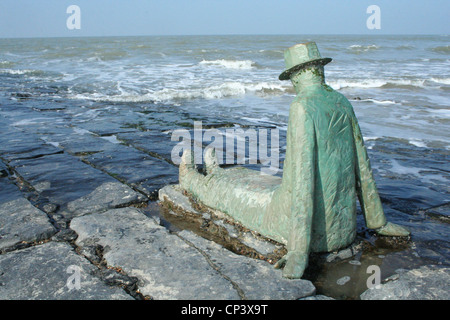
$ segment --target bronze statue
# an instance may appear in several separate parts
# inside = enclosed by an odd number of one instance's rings
[[[377,190],[359,126],[351,104],[345,97],[327,85],[324,78],[324,66],[332,60],[321,57],[315,43],[309,42],[291,47],[285,51],[286,70],[279,76],[280,80],[291,80],[298,94],[290,107],[287,137],[287,146],[282,178],[263,174],[257,171],[239,167],[227,169],[220,168],[213,149],[206,149],[205,154],[206,176],[196,171],[191,151],[184,152],[179,173],[180,186],[205,205],[224,212],[245,226],[267,237],[286,245],[288,252],[275,266],[283,267],[283,276],[289,278],[300,278],[307,267],[309,252],[331,252],[350,245],[356,237],[356,199],[358,198],[364,215],[367,227],[382,235],[393,236],[408,236],[410,231],[400,226],[387,222]]]

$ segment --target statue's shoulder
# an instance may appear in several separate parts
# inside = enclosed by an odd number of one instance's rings
[[[336,97],[336,100],[342,105],[347,108],[353,109],[353,108],[350,102],[346,96],[345,96],[341,93],[335,90],[333,90]]]
[[[315,108],[313,107],[315,104],[313,101],[313,97],[305,95],[297,95],[295,99],[292,101],[291,105],[291,109],[295,110],[297,114],[305,116],[309,114],[310,115],[312,114]]]
[[[307,114],[313,115],[321,112],[321,107],[325,104],[330,103],[329,95],[324,93],[323,90],[306,90],[299,93],[293,101],[291,105],[293,107],[299,112],[303,112]]]
[[[339,107],[344,109],[347,114],[352,117],[354,117],[354,111],[353,107],[351,103],[346,96],[339,92],[333,89],[332,94],[334,97],[335,102]]]

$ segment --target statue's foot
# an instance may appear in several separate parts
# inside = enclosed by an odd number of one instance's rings
[[[411,232],[407,229],[401,226],[397,225],[393,223],[387,222],[386,225],[380,228],[375,230],[379,235],[388,236],[409,236]]]
[[[300,279],[303,275],[303,274],[308,262],[308,255],[303,253],[295,252],[290,252],[287,254],[276,263],[274,267],[278,269],[283,268],[282,274],[284,278],[295,279]]]

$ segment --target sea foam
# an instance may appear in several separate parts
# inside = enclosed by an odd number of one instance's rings
[[[377,79],[355,80],[351,80],[342,79],[338,80],[333,80],[327,82],[333,89],[338,90],[344,88],[409,88],[407,87],[424,88],[426,80],[415,79],[417,80],[403,79]]]
[[[265,95],[268,94],[283,94],[288,88],[276,83],[265,82],[253,83],[231,82],[227,82],[222,84],[206,87],[182,89],[183,88],[165,88],[161,90],[150,92],[145,94],[133,93],[128,92],[115,95],[105,95],[97,93],[91,94],[76,94],[71,97],[75,99],[84,99],[98,101],[125,102],[144,102],[148,101],[157,102],[168,102],[187,99],[217,99],[235,96],[241,96],[250,93]]]
[[[379,49],[379,46],[375,45],[364,45],[354,44],[356,45],[352,45],[347,48],[351,53],[354,53],[359,54],[359,53],[371,51]]]
[[[217,66],[229,69],[233,69],[248,70],[254,68],[255,64],[256,63],[250,60],[228,60],[220,59],[218,60],[204,60],[200,62],[200,65],[213,66]]]
[[[14,75],[38,75],[43,73],[43,72],[39,70],[23,69],[24,70],[16,69],[0,69],[0,73]]]

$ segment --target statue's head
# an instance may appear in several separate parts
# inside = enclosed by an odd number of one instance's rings
[[[323,66],[331,62],[332,58],[322,58],[315,42],[308,42],[295,45],[289,48],[284,52],[284,56],[286,69],[279,77],[280,80],[289,80],[293,74],[303,69],[313,66]]]

